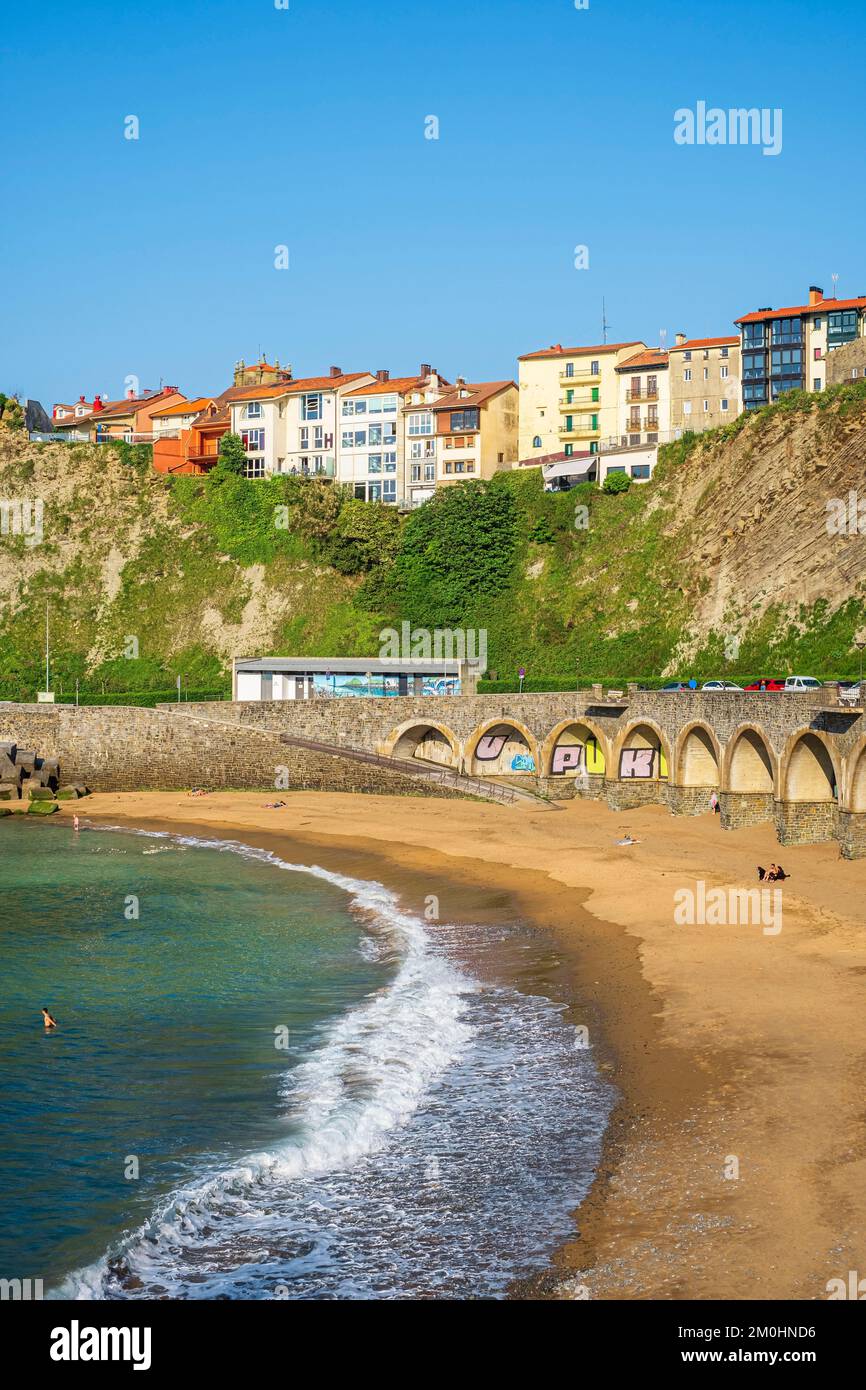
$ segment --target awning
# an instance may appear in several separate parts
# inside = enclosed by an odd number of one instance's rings
[[[573,460],[543,466],[542,473],[545,482],[564,477],[586,481],[596,469],[597,461],[596,457]]]

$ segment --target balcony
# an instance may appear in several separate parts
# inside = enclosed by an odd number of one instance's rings
[[[573,413],[600,410],[601,402],[597,399],[593,400],[591,396],[584,392],[570,401],[564,395],[559,398],[559,408],[561,412],[569,412]]]
[[[630,403],[638,401],[658,401],[658,392],[657,388],[653,389],[642,388],[637,390],[627,389],[626,394],[626,401]]]
[[[598,426],[593,427],[590,422],[574,422],[569,429],[564,423],[558,431],[559,439],[570,440],[578,438],[589,439],[597,439],[601,436]]]
[[[600,372],[594,374],[589,367],[576,367],[572,375],[562,371],[559,375],[560,382],[564,384],[599,384],[601,380]]]

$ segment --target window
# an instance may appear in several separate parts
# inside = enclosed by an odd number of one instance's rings
[[[709,357],[709,351],[710,350],[706,349],[703,352],[703,357],[706,361]]]
[[[500,464],[504,462],[504,452],[499,452],[497,456],[497,460]],[[472,471],[473,465],[469,465],[467,472],[468,471]]]
[[[683,354],[683,360],[689,363],[692,359],[692,354],[691,350],[686,350]]]
[[[722,412],[727,412],[729,408],[729,402],[726,397],[720,400],[720,407]]]
[[[650,476],[650,464],[640,464],[638,465],[633,465],[631,471],[631,475],[633,479],[647,480]]]
[[[263,451],[265,447],[265,432],[263,428],[255,428],[242,431],[242,438],[243,446],[245,451],[251,453]]]
[[[252,479],[265,477],[265,461],[263,457],[257,457],[246,460],[244,467],[244,477]]]
[[[771,329],[771,340],[773,344],[787,344],[800,343],[802,339],[802,323],[800,317],[773,319]]]
[[[385,473],[392,473],[396,472],[396,468],[397,458],[396,451],[384,452],[383,459]]]
[[[813,378],[813,390],[817,392],[822,389],[821,384],[821,378]]]
[[[250,402],[247,406],[245,412],[246,418],[251,419],[261,418],[263,413],[262,404],[259,402]]]
[[[692,372],[690,368],[684,370],[683,376],[684,382],[691,382],[692,378]]]
[[[299,430],[299,445],[302,450],[309,448],[309,427],[301,427]]]
[[[599,403],[599,388],[594,386],[591,390],[591,403]]]
[[[435,463],[427,463],[424,467],[424,478],[425,482],[431,482],[435,481]]]
[[[607,474],[608,476],[613,473],[625,473],[627,468],[623,465],[615,465],[613,466],[609,466],[607,470]]]
[[[710,408],[709,400],[705,399],[703,405],[704,413],[708,413]]]
[[[817,331],[821,329],[822,320],[820,316],[817,316],[813,321],[813,328]]]
[[[574,363],[570,362],[566,364],[565,373],[566,377],[574,377]]]
[[[709,370],[705,367],[703,370],[703,379],[708,381],[709,374]]]
[[[347,429],[343,429],[341,433],[341,449],[346,450],[365,446],[367,442],[367,431],[363,429],[355,430]]]
[[[449,461],[445,463],[445,474],[451,474],[453,470],[453,463]]]
[[[567,443],[564,450],[566,457],[571,457],[573,454],[573,444]]]
[[[368,472],[372,474],[378,474],[382,472],[382,454],[370,454],[368,458]]]
[[[822,357],[821,348],[816,346],[813,351],[813,360],[820,361]]]
[[[302,396],[302,406],[301,415],[303,420],[319,420],[323,418],[322,403],[322,395],[319,393],[307,393]]]
[[[754,353],[745,353],[743,357],[743,381],[757,379],[767,376],[766,356],[762,351]]]
[[[322,426],[314,426],[314,441],[313,448],[321,450],[324,446],[324,435]]]
[[[410,414],[408,418],[408,432],[410,436],[415,435],[430,435],[433,431],[432,418],[432,414],[428,412]]]
[[[386,503],[396,503],[396,479],[385,479],[382,484],[382,501]]]
[[[727,365],[723,365],[720,369],[720,373],[721,379],[727,379],[729,375],[729,369]]]
[[[857,337],[858,312],[854,310],[832,312],[828,314],[827,334],[828,338],[828,350],[852,340]]]
[[[457,461],[454,465],[454,472],[457,474],[463,474],[465,466],[463,461]]]
[[[764,322],[754,322],[743,325],[743,347],[747,349],[763,348],[766,344],[766,326]]]
[[[342,417],[349,417],[361,415],[365,415],[367,411],[367,404],[366,400],[360,400],[344,399],[342,402]]]
[[[394,393],[393,395],[375,396],[371,398],[370,405],[370,414],[395,414],[397,409],[397,397]]]
[[[537,435],[533,438],[533,447],[538,448],[542,447],[542,441],[541,436]]]
[[[685,401],[683,404],[683,414],[687,416],[692,413],[692,401]]]
[[[479,408],[468,408],[463,410],[450,412],[450,427],[452,431],[469,430],[477,430],[479,426]]]
[[[723,358],[727,358],[729,355],[729,348],[725,346],[720,349],[720,356]]]
[[[410,481],[413,482],[421,482],[421,464],[411,464]]]
[[[590,375],[596,376],[600,374],[600,368],[598,360],[592,360],[590,368]]]

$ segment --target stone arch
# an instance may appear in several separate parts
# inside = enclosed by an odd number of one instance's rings
[[[538,775],[540,763],[537,741],[527,726],[515,718],[506,717],[487,721],[472,733],[466,744],[465,769],[472,776],[511,776],[525,774]]]
[[[814,730],[801,730],[788,740],[782,762],[781,787],[782,799],[787,802],[825,802],[839,800],[841,788],[841,781],[834,751],[823,732]]]
[[[608,776],[622,780],[665,781],[669,778],[672,761],[670,745],[667,737],[655,721],[648,719],[638,719],[629,724],[615,741],[611,765]]]
[[[845,809],[854,812],[866,812],[866,738],[863,738],[850,753],[846,761],[846,782]]]
[[[723,789],[735,793],[759,793],[773,795],[776,782],[777,769],[776,758],[771,745],[763,731],[758,726],[744,725],[736,730],[727,744],[723,766]]]
[[[696,720],[683,728],[678,737],[674,753],[675,784],[685,787],[703,787],[718,788],[720,784],[722,757],[720,745],[714,731],[705,723]]]
[[[549,733],[541,749],[541,770],[545,776],[576,776],[580,770],[590,775],[604,775],[610,761],[609,739],[593,721],[576,716],[559,722]],[[560,751],[571,747],[582,747],[585,751],[573,761]]]
[[[405,722],[396,728],[385,742],[383,750],[386,756],[410,760],[416,759],[429,763],[458,768],[460,760],[460,746],[458,740],[447,726],[436,721],[418,719]]]

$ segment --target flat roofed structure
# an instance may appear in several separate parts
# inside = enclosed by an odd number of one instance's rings
[[[232,698],[237,701],[258,701],[327,698],[458,695],[474,688],[475,672],[474,663],[459,659],[448,660],[416,658],[405,661],[395,659],[304,657],[296,658],[265,657],[234,660]]]

